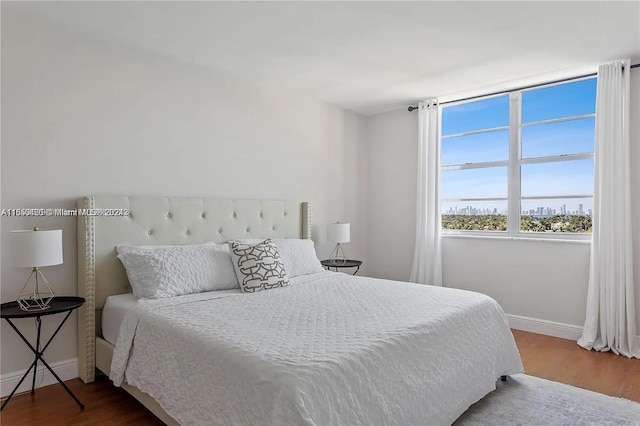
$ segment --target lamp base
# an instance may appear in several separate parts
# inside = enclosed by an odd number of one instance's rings
[[[39,299],[19,299],[17,300],[21,309],[24,311],[30,311],[28,312],[37,311],[42,311],[47,309],[50,307],[49,304],[52,298],[41,298]]]
[[[346,262],[347,258],[344,252],[340,243],[337,243],[330,255],[329,258],[331,260],[338,264],[343,264]]]
[[[54,295],[53,291],[49,285],[49,283],[40,271],[38,267],[34,267],[29,277],[25,283],[17,299],[18,304],[23,311],[41,311],[49,308],[49,304]],[[45,285],[42,289],[40,285],[41,281]]]

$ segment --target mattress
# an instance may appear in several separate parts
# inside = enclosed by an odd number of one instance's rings
[[[129,310],[137,305],[138,299],[131,293],[126,293],[117,295],[109,296],[102,311],[102,320],[101,322],[103,339],[115,346],[122,322]]]
[[[125,316],[114,353],[110,376],[116,386],[126,382],[149,394],[180,424],[305,424],[416,424],[449,425],[471,405],[493,390],[497,377],[523,372],[522,364],[504,313],[497,303],[488,296],[466,291],[325,272],[293,278],[289,287],[253,293],[215,292],[138,303]]]

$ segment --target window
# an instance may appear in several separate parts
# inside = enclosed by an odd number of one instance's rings
[[[584,234],[591,232],[592,225],[596,78],[589,78],[568,83],[545,86],[443,107],[441,131],[441,187],[442,225],[445,232],[487,232],[498,235],[521,236]]]

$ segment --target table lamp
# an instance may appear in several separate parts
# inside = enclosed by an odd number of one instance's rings
[[[329,258],[337,263],[344,263],[347,259],[347,258],[342,248],[341,243],[350,243],[350,223],[342,223],[338,222],[329,224],[327,228],[327,239],[331,242],[336,242],[336,245],[331,253]]]
[[[54,294],[48,282],[40,270],[40,267],[63,264],[62,230],[41,230],[35,228],[31,230],[10,231],[9,236],[9,254],[12,266],[21,267],[31,267],[32,271],[21,290],[17,300],[22,310],[27,311],[37,311],[47,309]]]

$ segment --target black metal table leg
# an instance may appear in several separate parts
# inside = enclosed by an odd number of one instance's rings
[[[37,363],[39,358],[38,354],[40,353],[40,347],[41,325],[41,318],[36,316],[37,328],[36,351],[36,357],[34,361],[34,372],[33,376],[31,394],[35,394],[35,385],[37,373]]]
[[[46,362],[43,357],[44,353],[73,311],[69,310],[66,315],[45,345],[40,350],[41,326],[41,317],[36,317],[37,325],[37,332],[36,347],[34,348],[31,344],[10,320],[9,318],[4,318],[35,355],[34,361],[22,378],[2,405],[0,411],[2,411],[12,397],[33,368],[34,368],[31,394],[35,394],[35,384],[37,372],[37,364],[39,360],[44,366],[54,377],[58,382],[83,410],[84,406],[66,385]]]
[[[74,400],[80,407],[82,409],[84,409],[84,404],[79,401],[79,400],[67,386],[43,359],[41,359],[41,360],[43,364],[56,379],[59,383]]]
[[[13,396],[22,383],[29,374],[32,368],[34,367],[35,361],[34,361],[27,370],[16,386],[12,391],[8,397],[1,406],[0,411],[2,411]]]

